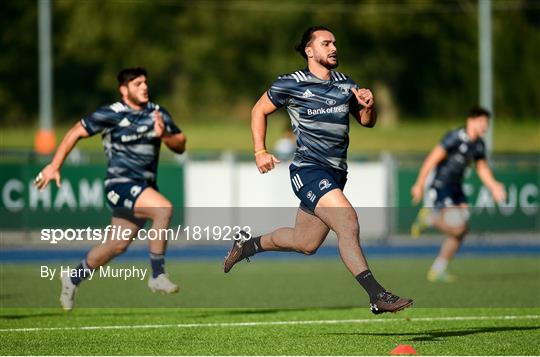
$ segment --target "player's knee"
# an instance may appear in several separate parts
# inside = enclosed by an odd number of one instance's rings
[[[173,214],[174,210],[173,206],[172,205],[168,200],[167,203],[163,208],[162,206],[163,212],[163,217],[169,220],[170,220]]]
[[[459,227],[457,227],[454,234],[457,239],[461,241],[463,240],[468,231],[468,224],[467,226],[466,224]]]
[[[114,256],[117,256],[122,254],[127,251],[130,241],[128,242],[119,242],[112,247],[112,252]]]
[[[443,213],[443,220],[444,224],[456,231],[460,231],[466,226],[470,216],[469,212],[467,208],[447,208]]]
[[[310,242],[306,244],[300,248],[300,252],[305,255],[312,255],[316,254],[317,251],[320,246],[320,244]]]
[[[469,212],[467,208],[452,208],[446,210],[443,215],[444,224],[446,225],[449,234],[455,237],[461,241],[466,234],[468,230]]]
[[[149,217],[153,220],[170,220],[173,214],[174,209],[170,201],[166,200],[161,203],[159,207],[154,207],[151,211],[151,217]]]

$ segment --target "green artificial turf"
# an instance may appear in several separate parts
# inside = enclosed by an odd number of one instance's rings
[[[431,284],[424,279],[431,258],[414,258],[372,259],[372,269],[383,284],[396,293],[414,298],[415,306],[397,314],[372,315],[367,308],[367,298],[337,258],[319,259],[313,257],[297,260],[254,259],[250,264],[242,263],[229,274],[222,274],[220,260],[182,261],[168,260],[167,269],[172,279],[181,283],[181,292],[175,295],[155,295],[148,290],[145,281],[98,278],[83,283],[78,292],[75,310],[66,313],[57,306],[59,280],[48,281],[39,277],[39,265],[58,266],[59,262],[1,264],[0,353],[14,355],[197,355],[388,355],[393,348],[400,344],[412,345],[420,355],[538,355],[540,351],[540,265],[536,256],[525,257],[461,257],[450,267],[459,279],[453,284]],[[146,266],[145,261],[119,260],[113,267]]]

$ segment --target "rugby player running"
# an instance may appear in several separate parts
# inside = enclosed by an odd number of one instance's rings
[[[354,81],[347,76],[334,70],[338,65],[336,41],[331,31],[321,25],[307,28],[296,48],[307,62],[307,67],[290,74],[280,76],[260,98],[252,109],[251,122],[256,164],[261,174],[266,174],[279,163],[275,156],[267,152],[265,142],[267,117],[281,107],[285,106],[289,114],[293,130],[297,138],[297,148],[290,169],[291,184],[294,192],[301,201],[294,228],[284,227],[258,237],[251,237],[245,232],[235,241],[224,262],[224,271],[228,273],[236,263],[253,255],[267,251],[292,251],[309,255],[315,254],[331,229],[337,234],[339,251],[344,264],[368,294],[371,311],[375,314],[399,311],[412,305],[412,300],[394,295],[378,283],[369,268],[359,242],[359,227],[357,214],[343,192],[347,175],[346,155],[349,142],[349,114],[353,115],[360,125],[370,128],[376,124],[376,114],[373,95],[369,89],[359,88]]]
[[[505,187],[500,183],[496,181],[486,159],[485,143],[482,138],[488,130],[490,113],[482,107],[473,107],[468,113],[465,127],[455,129],[445,134],[440,143],[432,150],[423,163],[415,183],[411,189],[412,198],[414,203],[419,203],[423,197],[425,188],[428,188],[424,204],[411,228],[411,236],[418,237],[426,227],[432,226],[448,236],[442,244],[438,255],[428,272],[427,279],[432,282],[453,282],[455,277],[447,272],[447,267],[461,246],[468,229],[469,211],[466,197],[462,189],[463,180],[467,167],[474,161],[476,165],[477,174],[484,185],[490,190],[495,201],[499,203],[506,201]]]
[[[148,219],[152,220],[151,228],[161,232],[168,227],[173,211],[172,203],[160,193],[156,184],[158,163],[161,141],[174,153],[183,153],[185,149],[186,137],[173,121],[169,113],[162,107],[149,101],[149,96],[146,69],[138,67],[123,69],[117,76],[121,101],[101,107],[75,124],[65,136],[59,146],[51,163],[36,176],[35,183],[40,190],[44,190],[52,179],[59,187],[61,183],[60,169],[66,158],[79,140],[101,133],[108,162],[107,176],[105,182],[105,190],[108,204],[113,209],[111,225],[122,232],[121,236],[128,239],[109,239],[91,249],[76,269],[77,274],[69,277],[67,273],[61,277],[62,289],[59,301],[65,310],[72,310],[77,287],[84,279],[90,276],[91,271],[104,265],[125,251]],[[167,242],[164,233],[157,239],[149,241],[150,260],[152,272],[147,285],[153,292],[172,293],[178,292],[179,287],[169,280],[164,267]]]

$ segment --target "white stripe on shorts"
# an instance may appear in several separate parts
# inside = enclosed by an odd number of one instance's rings
[[[297,191],[299,191],[303,185],[302,181],[301,181],[299,176],[297,173],[292,179],[292,181]]]

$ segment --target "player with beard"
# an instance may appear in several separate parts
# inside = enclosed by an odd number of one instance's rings
[[[79,140],[101,132],[108,161],[107,176],[105,182],[105,190],[107,201],[113,212],[111,224],[118,231],[123,232],[121,236],[128,239],[108,239],[90,250],[83,261],[76,267],[77,276],[62,275],[62,289],[60,300],[62,307],[66,310],[71,310],[78,285],[89,276],[91,271],[104,265],[126,250],[148,219],[152,220],[152,229],[160,230],[168,228],[173,209],[171,202],[160,193],[156,184],[157,178],[157,170],[161,141],[174,153],[183,153],[185,149],[186,137],[174,123],[169,113],[163,108],[149,100],[147,73],[144,68],[128,68],[119,72],[117,79],[122,100],[112,104],[101,107],[75,124],[65,136],[59,146],[51,163],[36,176],[35,183],[40,190],[44,190],[52,179],[60,186],[60,169],[66,158]],[[150,260],[152,271],[148,285],[153,292],[174,293],[180,290],[178,286],[169,280],[164,268],[167,238],[163,236],[149,242]]]
[[[252,109],[251,122],[256,165],[262,175],[272,170],[279,162],[276,157],[267,151],[265,142],[267,117],[281,107],[286,106],[297,141],[297,147],[290,169],[290,179],[293,190],[301,202],[294,227],[283,227],[258,237],[252,237],[245,232],[235,241],[224,262],[224,270],[226,274],[237,262],[266,251],[292,251],[309,255],[314,254],[325,239],[330,229],[337,234],[339,251],[344,264],[368,294],[371,311],[376,314],[399,311],[411,305],[412,299],[399,297],[389,292],[378,283],[369,268],[359,242],[359,226],[356,212],[343,192],[347,178],[347,167],[346,158],[349,141],[349,113],[353,116],[360,125],[370,128],[376,124],[376,115],[374,99],[370,89],[361,88],[346,75],[334,70],[338,65],[336,41],[331,31],[321,25],[306,29],[296,49],[307,62],[307,67],[290,74],[280,76],[261,97]]]

